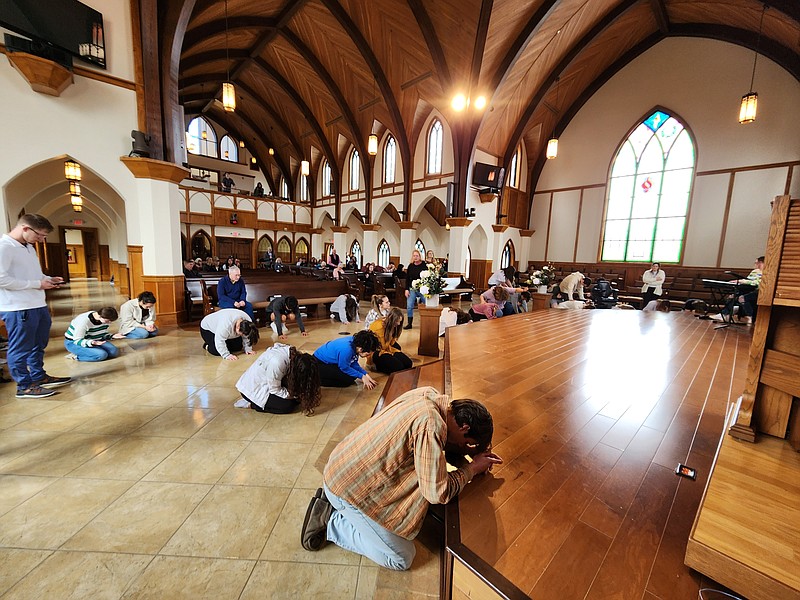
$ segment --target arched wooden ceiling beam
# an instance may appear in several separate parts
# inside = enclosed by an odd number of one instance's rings
[[[411,151],[407,133],[398,104],[383,70],[377,58],[361,32],[341,5],[337,0],[321,0],[322,3],[336,19],[355,45],[369,68],[380,90],[389,111],[392,122],[391,126],[400,150],[401,160],[406,173],[412,173]],[[405,177],[403,184],[403,195],[404,211],[410,211],[411,187],[410,177]],[[339,216],[337,207],[337,218]]]
[[[180,67],[182,72],[188,70],[201,66],[208,62],[223,61],[229,58],[232,60],[241,60],[249,58],[249,51],[240,49],[231,49],[226,51],[225,49],[218,49],[199,53],[185,58],[180,61]]]
[[[336,82],[321,62],[306,44],[293,32],[289,28],[285,28],[279,33],[296,49],[322,80],[331,95],[337,104],[354,138],[354,144],[359,152],[360,156],[368,156],[367,150],[364,144],[364,137],[354,115]]]
[[[277,189],[274,180],[270,171],[267,167],[269,163],[264,155],[263,151],[257,143],[253,146],[247,144],[247,138],[236,125],[231,117],[223,110],[215,110],[212,118],[225,127],[227,131],[237,136],[239,140],[243,140],[252,153],[263,168],[262,172],[267,180],[267,182],[273,192]],[[242,121],[254,134],[258,135],[258,130],[252,127],[252,123],[246,115],[240,115]],[[281,169],[280,163],[278,168]]]
[[[770,9],[776,9],[800,23],[800,3],[795,0],[769,0],[767,3]]]
[[[625,0],[608,13],[589,30],[578,42],[574,44],[559,62],[555,65],[529,102],[522,114],[506,148],[502,163],[505,168],[509,166],[521,138],[528,127],[528,123],[534,112],[547,93],[560,75],[577,56],[598,36],[617,19],[639,2],[639,0]]]
[[[606,83],[621,70],[639,56],[667,37],[699,37],[724,41],[745,47],[755,51],[758,44],[758,51],[778,64],[800,81],[800,54],[771,39],[761,39],[759,45],[758,34],[752,31],[714,24],[694,23],[696,24],[672,24],[669,36],[665,36],[659,31],[652,34],[630,49],[607,68],[589,85],[564,113],[554,130],[557,135],[562,132],[588,100]],[[532,200],[542,170],[546,161],[544,153],[540,152],[531,174],[530,200]]]
[[[437,71],[441,87],[447,93],[452,87],[452,80],[451,76],[444,52],[431,19],[422,0],[406,0],[409,6],[421,31]]]
[[[650,0],[652,11],[657,24],[661,33],[665,35],[669,33],[670,29],[670,22],[665,2],[665,0]]]
[[[203,43],[210,37],[225,32],[226,26],[225,18],[208,22],[189,30],[184,37],[183,52],[187,53],[194,49],[194,47]],[[253,29],[274,29],[277,23],[276,19],[267,17],[249,16],[228,17],[227,28],[230,33],[240,29],[252,30]]]
[[[515,39],[498,66],[490,83],[490,88],[489,93],[494,93],[503,81],[509,74],[513,66],[522,54],[529,43],[535,35],[541,24],[551,12],[559,0],[546,0],[530,18],[523,29]]]

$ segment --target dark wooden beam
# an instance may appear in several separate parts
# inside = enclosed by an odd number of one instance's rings
[[[249,58],[249,51],[240,49],[231,49],[226,51],[225,49],[219,49],[217,50],[211,50],[199,53],[188,57],[181,60],[180,67],[182,73],[210,62],[219,61],[223,61],[229,58],[232,60],[239,60]]]
[[[670,22],[666,6],[664,0],[650,0],[652,11],[657,24],[662,34],[667,35],[670,30]]]
[[[141,69],[142,82],[137,82],[142,85],[144,114],[140,116],[140,121],[144,123],[144,132],[151,136],[150,148],[151,158],[164,161],[166,154],[164,135],[164,125],[161,107],[160,55],[159,57],[157,0],[139,0],[139,22],[136,26],[140,33]]]
[[[422,0],[406,0],[416,20],[435,66],[441,87],[445,94],[449,92],[452,88],[452,80],[442,46],[436,32],[435,28]]]
[[[224,19],[218,19],[193,28],[188,31],[184,39],[183,50],[184,53],[190,53],[196,46],[201,45],[211,37],[225,32],[226,23]],[[258,29],[274,29],[276,26],[276,20],[272,18],[249,15],[250,16],[243,16],[229,17],[227,25],[228,31],[230,33],[243,29],[249,30]]]

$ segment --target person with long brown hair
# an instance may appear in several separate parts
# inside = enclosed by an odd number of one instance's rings
[[[313,414],[321,399],[320,380],[317,362],[312,355],[298,351],[293,346],[277,343],[265,351],[245,372],[237,382],[236,387],[243,397],[234,405],[241,408],[249,407],[259,412],[278,414],[289,414],[299,407],[307,417]]]
[[[368,329],[373,322],[386,316],[391,305],[390,299],[386,295],[381,294],[372,296],[371,304],[372,308],[368,313],[365,319],[364,330]]]
[[[398,341],[403,328],[404,316],[400,308],[392,307],[384,318],[374,321],[370,326],[370,330],[374,332],[380,341],[380,348],[373,353],[372,360],[376,370],[382,373],[388,374],[413,367],[411,359],[401,351]]]

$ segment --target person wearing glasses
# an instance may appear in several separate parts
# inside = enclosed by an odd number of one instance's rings
[[[60,277],[50,277],[43,274],[35,248],[36,242],[43,242],[53,228],[46,218],[37,214],[26,214],[21,217],[15,227],[0,239],[0,316],[4,320],[8,333],[7,361],[10,373],[17,384],[16,398],[44,398],[57,394],[51,388],[66,385],[71,381],[71,377],[56,377],[47,374],[44,369],[44,351],[48,343],[51,324],[51,317],[45,301],[45,290],[60,287],[65,281]]]

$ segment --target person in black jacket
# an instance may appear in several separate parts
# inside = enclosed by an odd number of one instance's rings
[[[297,298],[293,296],[278,296],[266,307],[266,314],[271,323],[272,330],[276,334],[283,340],[287,339],[287,333],[284,331],[287,321],[297,321],[298,326],[303,336],[308,336],[304,325]]]
[[[418,291],[413,289],[412,285],[414,281],[420,278],[420,274],[427,269],[427,265],[422,259],[420,252],[417,249],[412,252],[411,262],[406,269],[406,288],[405,293],[407,300],[407,312],[408,322],[404,329],[408,330],[412,328],[414,307],[416,302],[425,303],[425,296]]]

